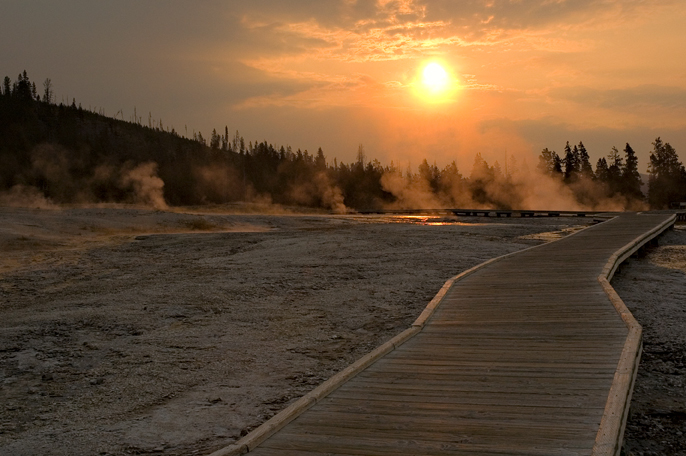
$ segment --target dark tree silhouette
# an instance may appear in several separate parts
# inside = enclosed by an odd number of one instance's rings
[[[663,143],[659,136],[653,143],[653,150],[650,154],[650,162],[648,170],[649,174],[649,184],[648,199],[651,207],[658,208],[667,208],[671,202],[683,201],[686,200],[686,172],[683,165],[679,160],[675,149],[668,143]]]
[[[594,172],[591,164],[589,155],[583,143],[584,142],[579,142],[578,148],[579,170],[581,176],[586,179],[591,180],[594,178]]]
[[[402,198],[385,191],[382,177],[387,173],[401,174],[406,184],[427,183],[416,187],[435,195],[429,201],[452,205],[475,204],[497,208],[517,208],[530,190],[520,177],[529,175],[526,166],[516,167],[514,159],[503,171],[497,161],[491,167],[480,154],[476,155],[470,177],[463,177],[454,161],[442,170],[424,158],[415,174],[410,170],[400,173],[394,165],[384,166],[376,159],[369,160],[362,145],[358,147],[356,160],[351,163],[328,162],[321,147],[314,153],[255,141],[248,144],[238,131],[230,139],[228,125],[220,136],[214,128],[208,142],[199,131],[190,138],[182,137],[172,128],[165,131],[161,120],[154,122],[150,113],[148,125],[144,127],[135,107],[131,121],[105,117],[102,108],[83,109],[73,98],[70,105],[52,103],[54,95],[51,80],[46,78],[41,101],[25,71],[13,82],[6,76],[0,90],[0,193],[18,186],[32,187],[57,203],[84,201],[131,202],[131,189],[122,185],[122,175],[141,165],[153,164],[164,184],[164,197],[170,205],[184,205],[256,200],[292,205],[326,208],[340,207],[342,202],[351,209],[379,209]],[[626,164],[615,147],[608,158],[599,159],[594,174],[583,142],[573,147],[567,141],[564,160],[546,147],[539,156],[538,171],[565,185],[579,203],[592,207],[604,198],[619,194],[631,200],[641,201],[637,156],[628,144],[624,150]],[[672,201],[686,199],[686,173],[673,148],[658,138],[654,144],[650,167],[650,202],[653,207],[665,207]]]
[[[627,142],[624,150],[625,156],[625,161],[621,178],[621,192],[626,196],[636,199],[643,200],[645,197],[641,189],[643,184],[638,169],[638,160],[634,151]]]
[[[607,160],[603,156],[597,160],[595,175],[595,180],[599,182],[607,184],[609,180],[609,172]]]
[[[8,76],[5,76],[3,82],[3,86],[2,93],[5,97],[9,97],[12,95],[12,91],[11,80]]]
[[[547,147],[541,151],[537,168],[542,174],[548,175],[552,177],[562,177],[562,161],[559,156],[555,151],[550,151]]]
[[[564,149],[565,151],[565,155],[563,159],[564,169],[564,178],[565,182],[570,183],[576,181],[578,177],[579,169],[579,162],[578,151],[575,146],[574,151],[570,146],[568,140]]]
[[[622,173],[623,165],[621,156],[617,148],[613,146],[607,157],[608,169],[607,179],[606,181],[610,190],[610,196],[621,192],[622,184]]]
[[[43,84],[44,89],[42,101],[46,103],[50,104],[53,102],[54,96],[54,91],[51,79],[47,77]]]

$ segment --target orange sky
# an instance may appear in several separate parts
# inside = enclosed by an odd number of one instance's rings
[[[566,141],[586,143],[593,161],[628,141],[639,153],[644,173],[651,144],[657,135],[672,144],[683,157],[686,146],[686,32],[686,3],[675,0],[578,0],[354,1],[275,0],[182,2],[178,1],[150,2],[121,1],[105,4],[83,0],[58,2],[25,0],[4,4],[0,24],[2,74],[13,78],[24,69],[38,82],[50,76],[60,97],[74,97],[85,105],[100,106],[111,116],[121,109],[125,118],[132,116],[134,105],[147,122],[147,112],[182,133],[200,130],[206,138],[213,128],[241,131],[248,141],[261,140],[314,151],[320,145],[329,159],[352,161],[361,142],[370,158],[415,165],[424,157],[442,166],[454,158],[467,174],[476,151],[491,161],[513,155],[533,166],[543,146],[561,151]],[[421,87],[421,70],[430,61],[440,62],[453,84],[447,94],[428,97]]]

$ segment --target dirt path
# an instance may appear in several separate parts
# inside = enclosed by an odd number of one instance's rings
[[[457,219],[431,220],[391,217],[266,216],[194,215],[122,209],[74,209],[66,211],[39,211],[0,209],[0,244],[8,259],[0,276],[0,455],[204,454],[231,443],[348,364],[409,326],[447,278],[482,261],[541,242],[535,234],[555,232],[579,225],[582,219],[489,220],[489,224],[455,223]]]

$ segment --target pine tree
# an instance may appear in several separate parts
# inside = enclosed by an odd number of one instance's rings
[[[622,192],[625,196],[637,199],[643,199],[644,196],[641,190],[642,182],[638,168],[638,160],[634,151],[628,142],[626,146],[624,150],[625,156],[625,163],[622,172],[621,180],[622,182]]]
[[[621,192],[622,186],[622,171],[623,165],[621,156],[617,148],[613,146],[607,157],[608,169],[608,177],[607,182],[609,186],[611,195]]]
[[[501,180],[503,177],[503,173],[502,168],[498,161],[496,160],[492,168],[493,170],[493,175],[495,180]]]
[[[220,145],[220,138],[218,134],[217,133],[216,129],[213,129],[212,132],[210,139],[210,147],[215,150],[219,149]]]
[[[551,151],[547,148],[543,149],[539,158],[539,162],[537,168],[541,173],[552,177],[559,176],[562,174],[561,159],[555,151]]]
[[[44,102],[48,104],[51,104],[54,97],[54,93],[52,83],[50,78],[46,78],[46,79],[43,84],[44,88],[43,101]]]
[[[562,176],[562,164],[563,160],[561,159],[557,153],[553,152],[553,176]]]
[[[653,144],[654,148],[650,155],[650,162],[648,171],[650,175],[648,197],[649,203],[652,208],[659,209],[668,207],[671,202],[682,201],[686,199],[686,171],[682,163],[679,161],[677,153],[669,143],[665,143],[658,137]]]
[[[564,176],[565,182],[572,182],[576,180],[578,176],[579,166],[577,159],[578,151],[575,153],[570,146],[568,140],[565,147],[565,156],[563,162],[565,167],[564,172]]]
[[[578,155],[579,159],[580,175],[585,178],[591,180],[594,178],[594,174],[589,155],[582,141],[578,146]]]
[[[315,159],[315,167],[319,170],[325,170],[326,168],[326,159],[321,147],[319,147]]]
[[[609,184],[609,173],[607,161],[604,157],[600,157],[597,162],[595,173],[595,180],[602,183]]]
[[[17,80],[14,84],[12,92],[13,97],[19,100],[24,101],[33,100],[32,90],[30,81],[26,71],[24,69],[23,73],[18,76]]]
[[[6,97],[10,97],[12,94],[11,83],[11,79],[7,76],[5,76],[3,82],[3,92],[2,94]]]

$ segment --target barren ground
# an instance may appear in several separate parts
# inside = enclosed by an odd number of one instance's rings
[[[402,217],[209,215],[108,208],[41,210],[0,208],[0,455],[204,454],[230,444],[328,377],[410,325],[446,279],[484,260],[564,235],[588,220],[572,218],[508,219],[422,219]],[[684,231],[676,231],[644,260],[631,262],[613,282],[630,307],[644,299],[662,302],[649,286],[675,297],[667,316],[655,310],[645,310],[661,329],[674,313],[683,318],[683,268],[659,266],[662,253],[671,241],[683,260]],[[683,379],[683,334],[659,340],[673,348]],[[661,401],[663,390],[639,384],[633,401],[646,397]],[[671,410],[684,404],[683,395],[666,405],[646,406],[646,410]],[[638,436],[641,446],[654,437],[646,432]],[[646,325],[646,360],[651,346]],[[672,329],[678,332],[684,323],[675,322]],[[639,429],[652,429],[641,421]]]
[[[676,229],[665,234],[659,240],[660,246],[649,250],[644,257],[628,259],[611,283],[643,328],[643,354],[639,368],[625,434],[624,451],[626,455],[686,455],[686,225],[677,225]]]

